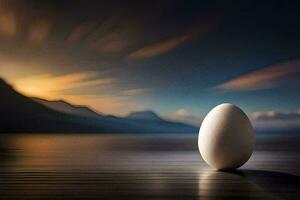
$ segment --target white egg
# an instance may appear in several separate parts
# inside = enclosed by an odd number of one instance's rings
[[[253,129],[250,121],[244,112],[240,108],[236,106],[231,104],[226,103],[217,106],[210,111],[204,119],[199,132],[198,143],[199,150],[201,155],[207,164],[214,168],[218,170],[226,170],[235,169],[243,165],[250,157],[253,151],[254,145],[254,138]]]

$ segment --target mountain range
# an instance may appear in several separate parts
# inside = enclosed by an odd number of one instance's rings
[[[27,97],[18,92],[11,86],[1,79],[0,80],[0,122],[0,133],[47,133],[51,132],[56,133],[197,133],[197,128],[196,127],[182,123],[174,122],[163,119],[155,113],[151,111],[132,112],[127,117],[120,117],[98,113],[87,107],[74,105],[62,100],[56,101],[49,101],[44,99]]]

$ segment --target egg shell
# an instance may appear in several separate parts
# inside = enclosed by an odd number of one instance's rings
[[[205,162],[212,167],[218,170],[228,170],[235,169],[243,165],[250,157],[253,151],[254,145],[254,138],[253,129],[250,121],[245,113],[238,107],[232,104],[225,103],[217,106],[210,111],[204,119],[201,125],[199,133],[198,141],[198,145],[200,153]]]

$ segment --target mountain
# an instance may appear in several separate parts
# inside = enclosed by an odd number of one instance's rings
[[[0,79],[0,109],[1,113],[0,118],[1,124],[0,128],[0,132],[58,132],[62,131],[65,132],[69,132],[75,130],[79,132],[86,130],[91,130],[92,127],[79,123],[78,124],[79,119],[75,117],[52,110],[36,102],[29,98],[24,96],[17,92],[9,85],[4,81]]]
[[[41,99],[31,98],[25,96],[15,91],[13,87],[7,84],[4,80],[0,79],[0,133],[47,133],[51,132],[56,133],[196,133],[198,128],[189,125],[167,121],[162,119],[153,112],[149,111],[132,113],[127,117],[124,118],[112,116],[105,116],[97,113],[86,107],[80,106],[75,106],[66,102],[60,101],[49,101]]]
[[[126,118],[131,119],[146,120],[162,120],[157,114],[152,111],[139,111],[137,112],[133,112],[129,114]]]
[[[63,100],[51,101],[39,98],[35,98],[34,96],[33,100],[53,110],[64,113],[81,116],[86,117],[94,118],[98,118],[100,114],[94,111],[86,106],[73,105]]]
[[[168,121],[163,119],[154,112],[152,111],[139,111],[137,112],[133,112],[128,115],[124,119],[130,120],[136,123],[148,130],[152,130],[154,132],[159,133],[163,132],[174,133],[196,133],[199,129],[193,126],[178,122]]]

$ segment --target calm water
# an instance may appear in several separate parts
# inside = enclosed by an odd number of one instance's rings
[[[258,137],[256,149],[249,162],[236,172],[229,173],[213,171],[203,162],[197,149],[197,137],[192,135],[121,135],[112,134],[98,135],[77,135],[49,134],[31,135],[0,135],[0,199],[173,199],[300,199],[299,164],[300,143],[299,136],[287,137],[280,136]]]

